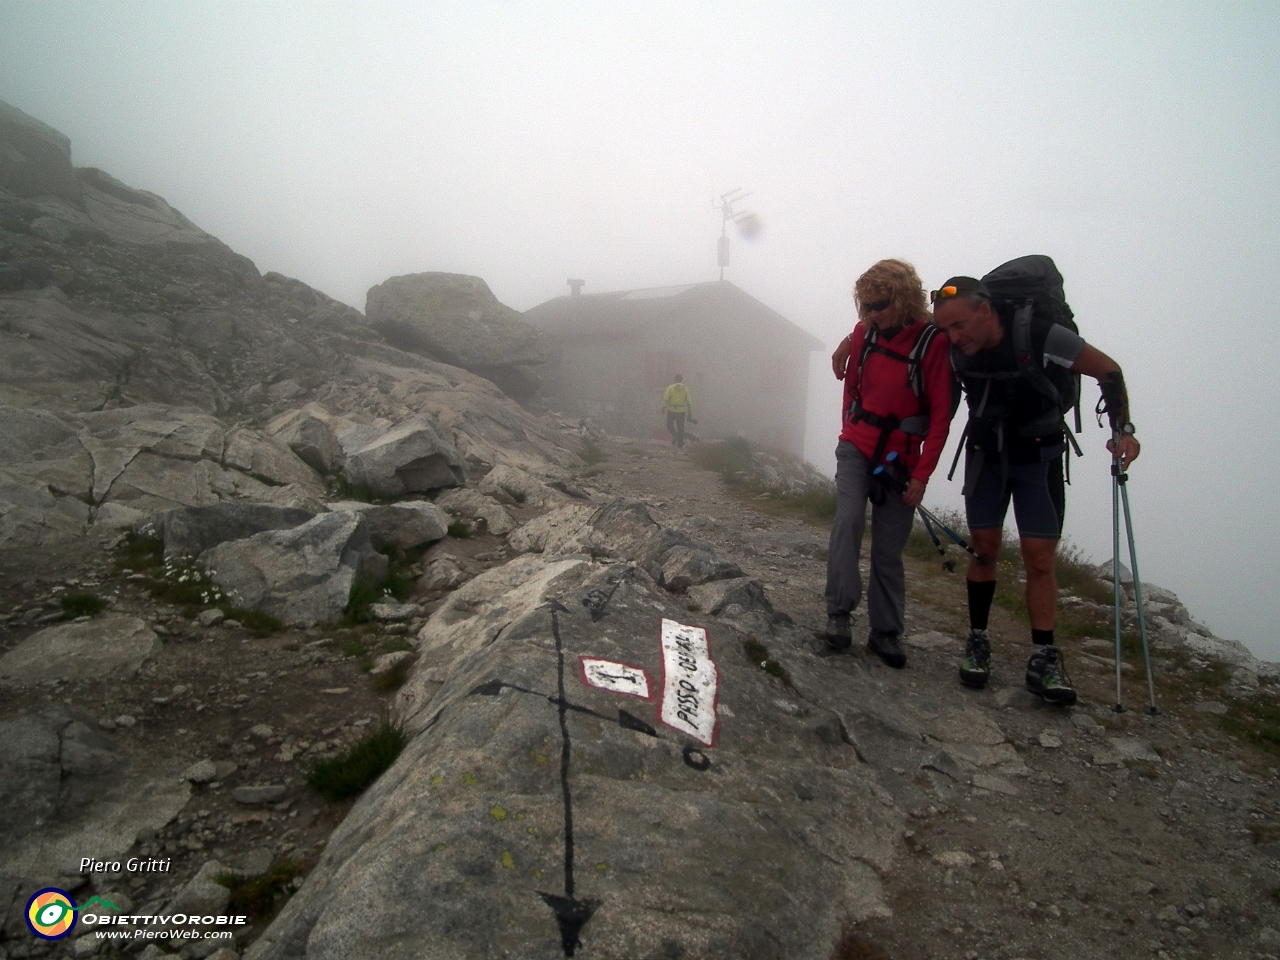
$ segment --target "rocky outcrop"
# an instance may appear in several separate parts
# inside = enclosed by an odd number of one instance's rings
[[[134,617],[109,615],[84,622],[63,624],[38,631],[0,658],[0,683],[38,683],[59,680],[84,679],[118,682],[136,674],[143,663],[160,649],[160,640],[145,622]]]
[[[895,800],[840,736],[839,714],[789,691],[742,655],[740,638],[728,627],[698,620],[709,631],[719,711],[706,744],[662,723],[662,623],[690,618],[645,573],[627,564],[602,564],[583,556],[526,556],[474,579],[437,613],[419,635],[420,659],[396,704],[412,740],[399,761],[358,804],[330,841],[323,859],[272,926],[246,955],[253,959],[322,956],[563,956],[581,944],[600,956],[829,956],[845,922],[888,913],[877,872],[887,867],[901,816]],[[643,667],[652,685],[650,703],[584,684],[577,663],[582,655]],[[372,925],[384,932],[375,944],[363,933]],[[556,712],[555,690],[573,710]],[[837,804],[840,816],[818,815]],[[790,758],[806,755],[803,770]]]
[[[249,429],[227,430],[218,419],[194,410],[152,406],[137,406],[113,410],[62,415],[39,409],[0,407],[0,415],[10,426],[0,444],[0,543],[37,544],[79,539],[94,525],[114,533],[151,514],[185,506],[196,507],[236,501],[320,510],[324,489],[318,476],[282,444]]]
[[[351,486],[381,498],[393,498],[415,493],[424,493],[446,487],[463,486],[466,481],[466,464],[458,450],[442,433],[437,422],[430,417],[414,417],[385,430],[374,427],[354,427],[338,435],[346,458],[341,472]]]
[[[368,530],[372,545],[379,551],[392,549],[413,550],[446,537],[449,521],[448,516],[435,504],[425,501],[404,501],[389,505],[374,505],[351,501],[329,503],[330,510],[343,510],[357,513]]]
[[[386,578],[387,559],[373,550],[367,529],[357,513],[342,511],[324,514],[291,529],[273,530],[221,544],[203,552],[197,559],[210,578],[235,606],[266,613],[288,624],[308,626],[337,619],[348,604],[353,588],[360,579],[374,586]]]
[[[443,273],[422,273],[391,278],[367,291],[366,315],[370,324],[397,346],[468,370],[496,383],[508,395],[519,398],[531,396],[538,388],[536,368],[544,360],[539,331],[522,320],[518,312],[498,302],[484,281],[477,277]]]
[[[1228,665],[1232,672],[1232,688],[1238,696],[1247,696],[1257,691],[1261,679],[1272,682],[1280,681],[1280,663],[1259,660],[1246,646],[1238,641],[1217,637],[1209,627],[1193,618],[1175,593],[1155,584],[1143,582],[1141,586],[1144,614],[1153,642],[1180,647],[1202,662],[1218,662]],[[1121,562],[1119,570],[1122,599],[1122,615],[1125,628],[1135,632],[1138,627],[1135,581],[1130,569]],[[1109,559],[1096,568],[1099,579],[1109,586],[1115,583],[1113,561]]]
[[[331,415],[321,407],[308,405],[281,415],[266,425],[265,432],[285,444],[301,459],[319,473],[328,475],[336,473],[344,463],[342,448],[330,426]]]
[[[166,560],[181,558],[192,559],[223,542],[243,539],[268,530],[291,529],[309,521],[315,516],[314,512],[299,509],[256,504],[221,503],[206,506],[175,509],[138,522],[133,529],[136,534],[161,540],[163,544],[163,555]]]
[[[683,592],[694,585],[742,577],[744,572],[736,565],[716,557],[710,549],[669,528],[660,527],[652,518],[643,503],[618,499],[602,507],[595,504],[569,504],[527,523],[507,539],[516,551],[552,554],[588,553],[595,556],[635,557],[659,584],[674,592]]]
[[[569,498],[564,492],[553,487],[526,471],[507,465],[497,465],[476,485],[479,492],[492,496],[506,495],[516,502],[538,507],[561,504]]]
[[[177,768],[138,769],[123,757],[110,737],[74,717],[62,704],[50,704],[37,712],[0,723],[0,885],[0,898],[10,904],[23,883],[43,879],[41,886],[66,886],[67,878],[57,876],[59,864],[78,861],[90,849],[100,859],[113,860],[125,853],[142,830],[159,828],[175,816],[191,795],[191,785],[177,778]]]
[[[71,147],[69,139],[57,131],[6,103],[0,102],[0,186],[21,197],[52,195],[78,205],[82,200],[80,186],[71,162]]]
[[[473,489],[459,489],[448,491],[436,499],[436,503],[439,507],[454,516],[468,520],[483,521],[485,531],[498,536],[504,536],[514,530],[517,526],[514,520],[499,502]]]

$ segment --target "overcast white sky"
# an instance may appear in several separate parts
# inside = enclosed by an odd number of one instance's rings
[[[367,288],[393,275],[437,269],[481,275],[505,303],[522,310],[565,292],[565,277],[586,277],[590,292],[715,278],[716,196],[742,186],[766,227],[755,243],[736,241],[728,278],[833,346],[853,325],[850,284],[863,269],[886,255],[914,261],[928,286],[1033,251],[1056,258],[1084,337],[1124,365],[1144,451],[1130,482],[1142,578],[1176,590],[1197,617],[1269,659],[1280,659],[1276,454],[1280,334],[1272,316],[1280,272],[1280,3],[1029,3],[386,3],[0,2],[0,97],[70,136],[77,165],[100,167],[134,186],[154,191],[265,270],[293,275],[362,310]],[[1068,534],[1098,560],[1110,556],[1110,481],[1101,431],[1088,427],[1068,498]],[[832,466],[840,396],[823,355],[815,354],[809,412],[809,459]],[[958,487],[937,474],[926,503],[958,507]]]

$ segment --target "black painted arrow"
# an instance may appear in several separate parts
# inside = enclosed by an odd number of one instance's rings
[[[544,900],[555,914],[560,928],[562,945],[566,957],[573,957],[576,949],[580,944],[580,932],[602,901],[587,899],[579,900],[575,898],[574,862],[574,841],[571,791],[569,784],[569,770],[571,758],[571,743],[567,722],[568,705],[565,690],[563,645],[558,624],[558,612],[566,609],[557,600],[551,602],[551,621],[558,659],[558,710],[562,741],[560,773],[564,812],[564,896],[559,896],[539,891]]]
[[[560,774],[564,813],[564,895],[537,891],[557,918],[564,955],[571,958],[581,944],[580,932],[603,901],[595,899],[575,897],[573,808],[569,779],[571,741],[567,721],[569,711],[588,714],[608,722],[616,722],[623,728],[661,739],[654,726],[620,708],[616,720],[589,708],[569,701],[565,689],[564,651],[557,614],[570,611],[559,600],[553,599],[548,604],[557,656],[557,693],[553,695],[532,690],[494,678],[473,688],[468,695],[496,696],[506,689],[543,697],[557,707],[562,740]],[[624,577],[624,573],[609,592],[595,591],[582,601],[590,612],[593,622],[598,622],[618,585]],[[684,763],[699,772],[710,768],[710,760],[691,744],[684,749]],[[697,753],[698,759],[693,761],[691,753]]]

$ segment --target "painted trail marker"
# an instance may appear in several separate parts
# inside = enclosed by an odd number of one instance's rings
[[[661,623],[661,641],[663,657],[663,694],[659,717],[662,723],[692,737],[707,746],[714,746],[718,728],[716,708],[718,673],[710,652],[707,633],[703,628],[685,625],[664,618]]]
[[[648,674],[644,669],[619,662],[584,656],[578,658],[583,684],[608,691],[636,697],[645,700],[651,699],[650,684]]]

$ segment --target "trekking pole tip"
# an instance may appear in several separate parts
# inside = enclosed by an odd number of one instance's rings
[[[1118,703],[1114,706],[1113,711],[1118,714],[1126,712],[1122,704]]]
[[[1151,716],[1157,716],[1161,714],[1161,712],[1157,706],[1151,705],[1148,709],[1147,713]]]

